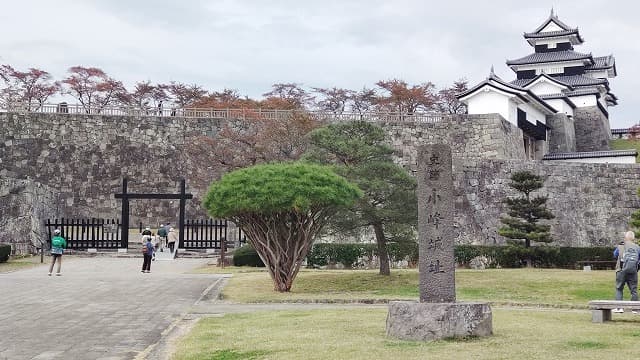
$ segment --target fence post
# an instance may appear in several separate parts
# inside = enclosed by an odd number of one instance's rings
[[[179,217],[179,247],[177,248],[182,248],[184,245],[184,228],[185,216],[186,194],[186,189],[185,178],[181,178],[180,188],[181,194],[180,192]]]

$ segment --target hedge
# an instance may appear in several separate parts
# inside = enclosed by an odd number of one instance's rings
[[[234,266],[242,266],[261,267],[265,267],[265,265],[258,255],[254,248],[248,244],[241,247],[234,251],[233,256],[233,262]]]
[[[342,263],[346,268],[350,268],[355,264],[359,257],[365,256],[377,255],[378,250],[376,244],[330,243],[318,243],[313,246],[307,257],[308,266],[324,266],[330,263]],[[404,243],[390,243],[387,248],[392,261],[404,260],[408,258],[410,262],[416,263],[418,258],[418,243],[402,242]]]
[[[11,245],[9,244],[0,244],[0,263],[6,262],[9,258],[9,256],[11,252]]]
[[[490,267],[506,267],[511,268],[524,266],[529,257],[535,267],[575,268],[577,261],[602,260],[613,260],[613,247],[560,247],[542,246],[527,248],[515,246],[489,246],[467,245],[456,245],[454,249],[455,262],[460,266],[468,266],[471,260],[476,257],[481,256],[488,258]],[[377,244],[345,244],[319,243],[314,245],[307,258],[308,266],[323,266],[331,262],[335,263],[340,262],[348,268],[352,266],[360,256],[377,254]],[[388,246],[390,258],[394,261],[407,259],[411,263],[417,263],[418,257],[418,243],[393,243]]]

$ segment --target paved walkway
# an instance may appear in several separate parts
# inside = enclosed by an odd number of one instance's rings
[[[39,359],[132,359],[150,348],[202,298],[207,298],[203,294],[221,280],[220,275],[188,274],[189,270],[206,263],[208,259],[180,259],[173,261],[153,261],[150,274],[140,273],[142,259],[118,258],[78,258],[64,257],[62,267],[63,276],[47,276],[48,267],[42,266],[0,275],[0,360]]]

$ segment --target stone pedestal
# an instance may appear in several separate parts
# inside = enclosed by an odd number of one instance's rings
[[[492,336],[492,312],[490,306],[486,303],[431,303],[407,301],[394,301],[389,303],[389,311],[386,323],[386,329],[387,335],[404,340],[429,341],[450,338],[473,336]]]

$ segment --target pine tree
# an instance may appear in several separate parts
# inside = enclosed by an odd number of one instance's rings
[[[524,195],[516,198],[508,198],[503,201],[509,206],[508,216],[500,219],[504,225],[498,231],[500,235],[512,239],[512,243],[520,245],[524,244],[526,248],[530,247],[532,241],[548,243],[553,241],[550,235],[550,225],[538,224],[539,220],[544,219],[554,219],[553,214],[546,208],[545,204],[548,198],[545,196],[540,196],[532,197],[530,193],[543,187],[544,182],[542,177],[538,176],[526,171],[523,171],[512,174],[510,186]]]
[[[636,239],[640,238],[640,210],[638,210],[633,213],[632,212],[631,218],[630,225],[634,230],[635,235]],[[640,197],[640,187],[637,191],[637,193]]]

